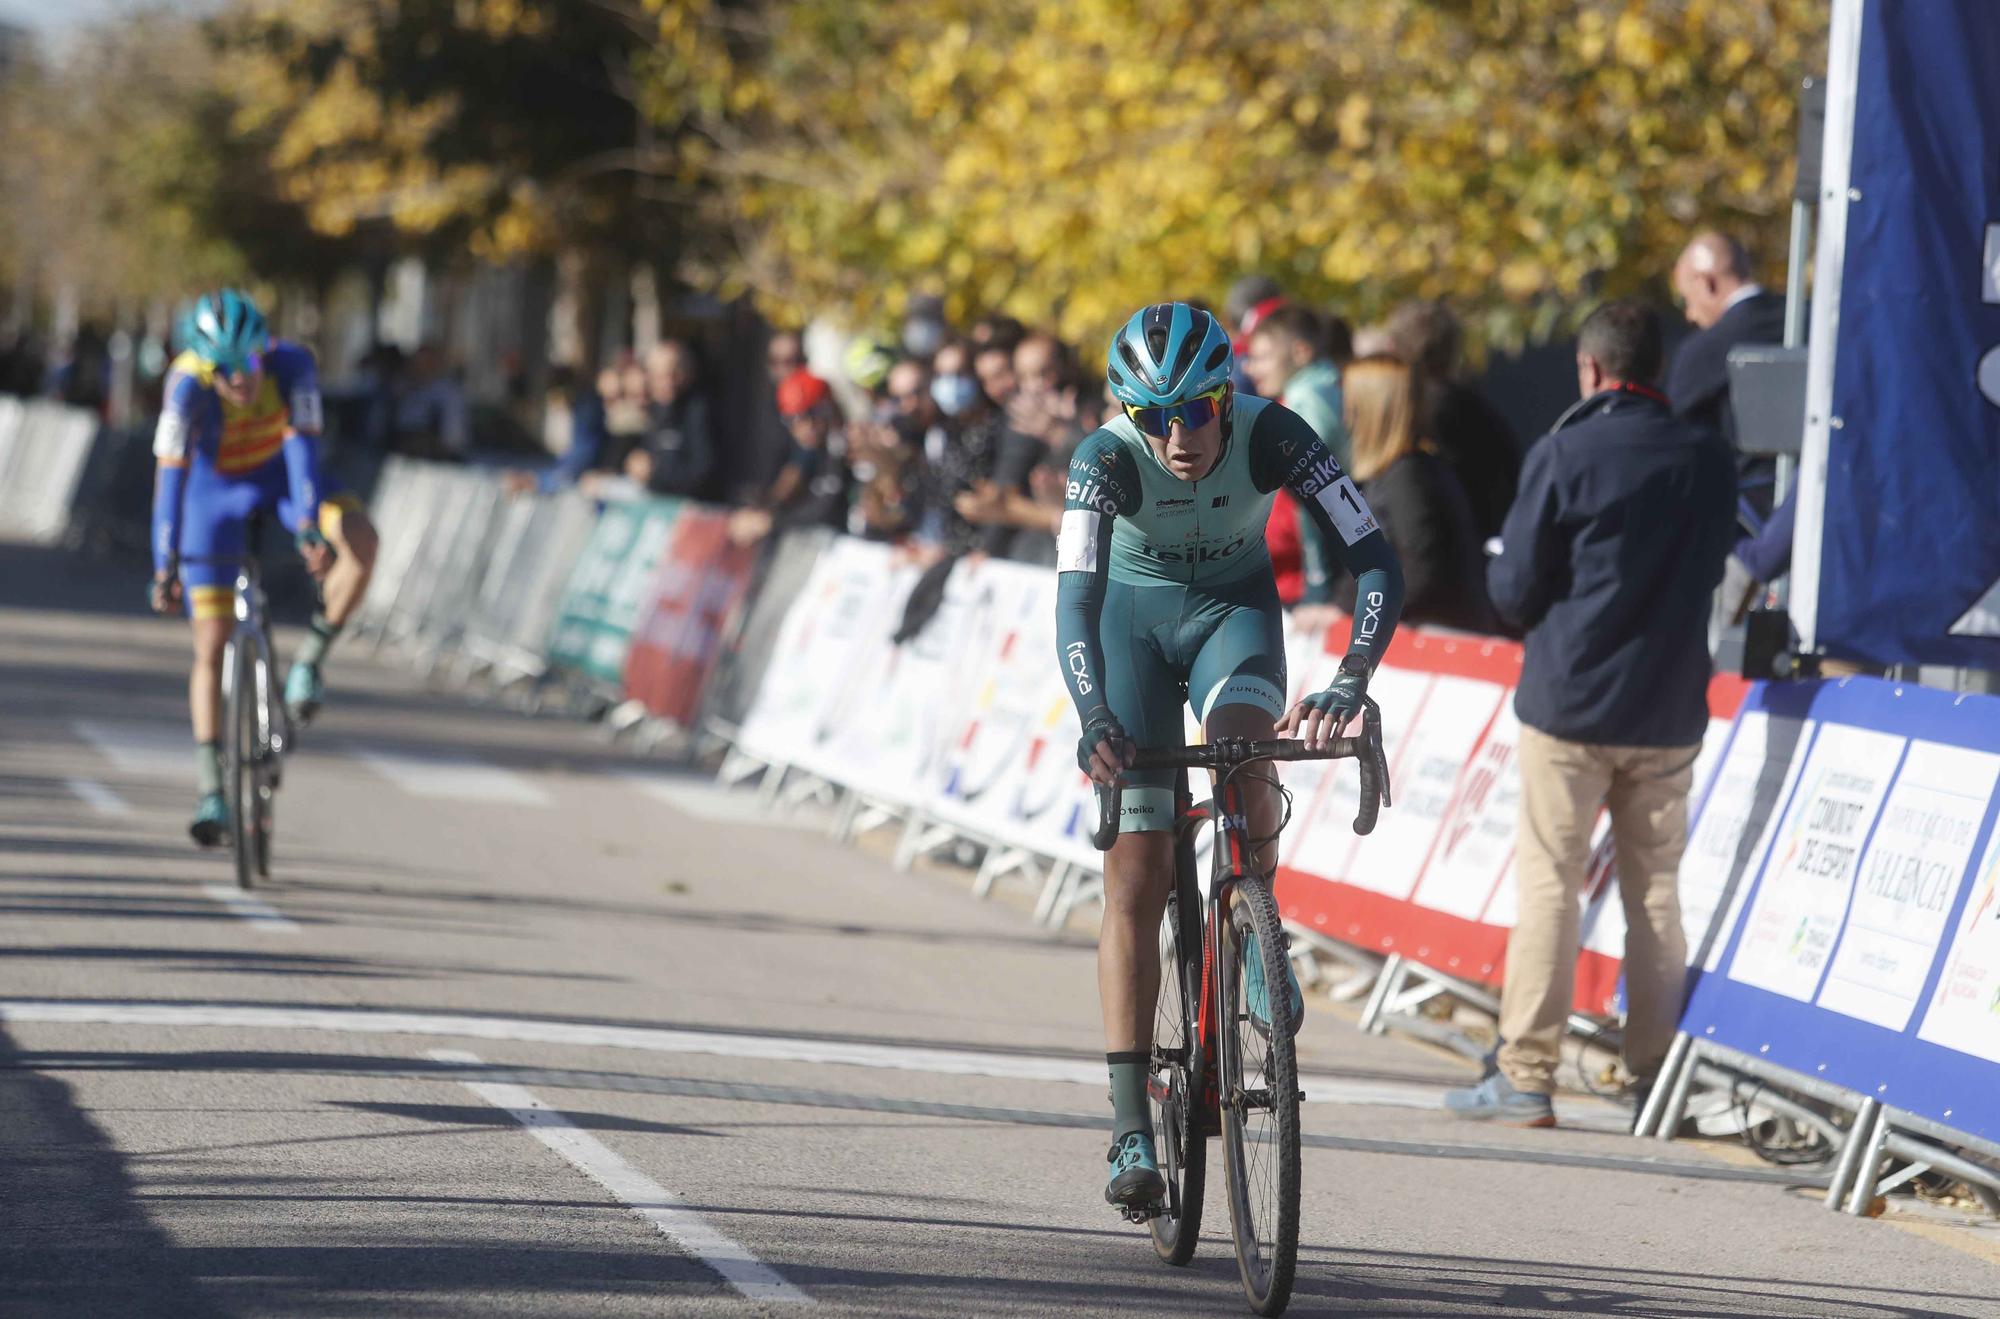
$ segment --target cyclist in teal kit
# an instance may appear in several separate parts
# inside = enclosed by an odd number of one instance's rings
[[[1107,1201],[1128,1206],[1150,1205],[1163,1194],[1145,1091],[1160,970],[1157,939],[1172,874],[1173,773],[1125,773],[1134,745],[1181,745],[1183,693],[1211,740],[1298,733],[1311,745],[1324,745],[1359,712],[1367,681],[1392,636],[1402,603],[1402,571],[1361,494],[1308,423],[1276,402],[1233,391],[1231,341],[1211,315],[1184,303],[1142,308],[1114,337],[1108,358],[1108,383],[1125,411],[1083,441],[1071,464],[1059,537],[1058,642],[1061,665],[1082,724],[1078,763],[1099,784],[1125,778],[1120,835],[1107,857],[1098,971],[1115,1118]],[[1283,620],[1263,531],[1275,490],[1289,488],[1358,585],[1350,645],[1333,684],[1287,710]],[[1266,766],[1246,791],[1252,837],[1274,840],[1279,824],[1277,783]],[[1250,986],[1250,1014],[1268,1021],[1267,991],[1257,981]],[[1255,861],[1268,875],[1275,862],[1275,845],[1266,842]]]

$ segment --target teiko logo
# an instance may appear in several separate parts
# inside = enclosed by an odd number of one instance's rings
[[[1338,461],[1330,455],[1326,455],[1313,464],[1311,469],[1299,484],[1300,493],[1309,498],[1315,496],[1328,485],[1342,477],[1343,473]]]
[[[1067,483],[1066,492],[1068,500],[1110,516],[1116,516],[1118,511],[1115,499],[1095,482],[1081,483],[1073,479]]]

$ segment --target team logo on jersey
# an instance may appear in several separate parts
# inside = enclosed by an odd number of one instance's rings
[[[1230,501],[1230,496],[1226,495],[1222,495],[1214,498],[1211,504],[1211,509],[1217,509],[1226,507]]]
[[[1161,516],[1170,517],[1193,513],[1195,501],[1191,498],[1157,500],[1153,503],[1156,510]]]
[[[1198,545],[1183,549],[1153,545],[1144,546],[1140,552],[1163,563],[1205,563],[1218,561],[1230,557],[1247,543],[1247,536],[1239,536],[1234,540],[1222,546]]]
[[[1316,496],[1323,488],[1342,477],[1343,473],[1338,461],[1332,455],[1323,453],[1316,461],[1303,461],[1294,468],[1290,484],[1294,485],[1302,496],[1309,498]]]
[[[1109,516],[1116,516],[1118,509],[1117,499],[1111,491],[1094,479],[1083,482],[1072,479],[1067,482],[1066,497],[1071,503],[1083,505]]]

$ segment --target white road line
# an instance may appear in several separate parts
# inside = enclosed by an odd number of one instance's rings
[[[285,1008],[227,1004],[138,1004],[0,999],[0,1022],[17,1022],[318,1031],[460,1038],[837,1065],[937,1074],[1086,1085],[1101,1091],[1106,1083],[1101,1063],[1058,1057],[940,1049],[927,1047],[497,1017],[342,1008]],[[1444,1085],[1368,1080],[1322,1075],[1301,1078],[1308,1102],[1437,1110]],[[1593,1105],[1610,1115],[1611,1105]],[[1571,1121],[1569,1104],[1562,1120]]]
[[[186,775],[192,763],[192,743],[184,727],[157,723],[118,723],[90,720],[73,720],[71,729],[104,756],[121,772],[150,777],[176,777]]]
[[[133,814],[132,808],[121,796],[104,784],[93,779],[77,777],[68,777],[63,781],[71,793],[92,808],[97,814],[112,817],[125,817]]]
[[[759,801],[756,792],[730,789],[690,777],[630,770],[616,776],[637,790],[685,814],[707,821],[722,823],[753,823],[762,827],[803,829],[824,826],[824,815],[803,810],[792,814],[776,813]]]
[[[467,758],[425,757],[383,752],[358,752],[356,758],[403,791],[416,796],[491,803],[546,806],[552,800],[541,790],[519,774]]]
[[[275,908],[260,900],[249,896],[237,887],[220,884],[203,885],[204,894],[221,904],[234,915],[244,920],[253,927],[271,933],[299,933],[301,928],[297,923],[284,916]]]
[[[686,1206],[685,1202],[547,1105],[533,1093],[517,1085],[461,1079],[468,1090],[503,1111],[579,1171],[604,1188],[657,1231],[709,1267],[746,1298],[771,1304],[814,1305],[815,1300]],[[465,1051],[435,1049],[428,1056],[442,1062],[478,1066],[482,1059]]]

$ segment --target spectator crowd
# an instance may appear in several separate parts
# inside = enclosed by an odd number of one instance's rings
[[[1096,360],[1046,331],[998,314],[952,328],[935,302],[918,301],[894,343],[863,337],[809,364],[805,334],[780,328],[768,340],[766,385],[786,436],[774,470],[737,495],[732,532],[747,543],[786,527],[820,526],[901,544],[931,564],[978,554],[1052,566],[1070,457],[1089,432],[1117,413]],[[1237,282],[1220,314],[1236,336],[1239,389],[1280,400],[1307,420],[1360,482],[1405,563],[1411,619],[1469,630],[1494,631],[1497,619],[1485,597],[1482,542],[1496,534],[1512,497],[1524,454],[1513,431],[1461,370],[1462,327],[1443,303],[1412,303],[1358,337],[1342,317],[1289,297],[1274,281],[1255,277]],[[588,386],[560,376],[552,390],[544,440],[560,459],[545,472],[513,476],[516,490],[575,488],[602,499],[647,493],[715,498],[719,442],[690,347],[671,340],[610,365]],[[1351,606],[1352,584],[1311,579],[1323,557],[1306,551],[1316,527],[1280,492],[1267,533],[1286,606],[1312,611]]]
[[[494,451],[496,417],[515,430],[514,451],[546,451],[553,464],[507,473],[516,495],[576,488],[599,500],[658,494],[736,503],[733,532],[747,542],[787,527],[820,526],[900,544],[933,563],[978,554],[1052,566],[1070,456],[1089,432],[1114,414],[1097,352],[1002,314],[951,327],[938,300],[918,298],[893,341],[864,337],[838,345],[782,327],[772,334],[752,405],[706,378],[696,346],[670,338],[618,354],[596,372],[553,366],[541,398],[528,397],[524,371],[508,370],[510,405],[474,414],[460,369],[433,343],[408,352],[378,344],[326,389],[330,425],[345,447],[454,461]],[[1411,301],[1359,329],[1333,310],[1308,304],[1267,276],[1237,280],[1217,313],[1236,339],[1238,389],[1276,399],[1308,421],[1361,487],[1405,567],[1409,620],[1468,631],[1519,634],[1488,596],[1486,571],[1536,437],[1520,436],[1465,370],[1465,328],[1443,301]],[[1733,442],[1725,365],[1731,347],[1780,337],[1784,301],[1755,283],[1748,254],[1725,234],[1696,234],[1667,278],[1693,329],[1663,374],[1673,412]],[[103,408],[118,344],[86,324],[54,349],[21,332],[0,345],[0,390]],[[1323,581],[1316,526],[1280,490],[1266,532],[1283,603],[1314,622],[1352,606],[1352,581]],[[1774,498],[1768,458],[1739,459],[1739,533],[1732,564],[1738,595],[1787,571],[1793,509]],[[129,343],[142,414],[171,361],[165,340]],[[775,445],[746,443],[734,418],[774,413]]]

